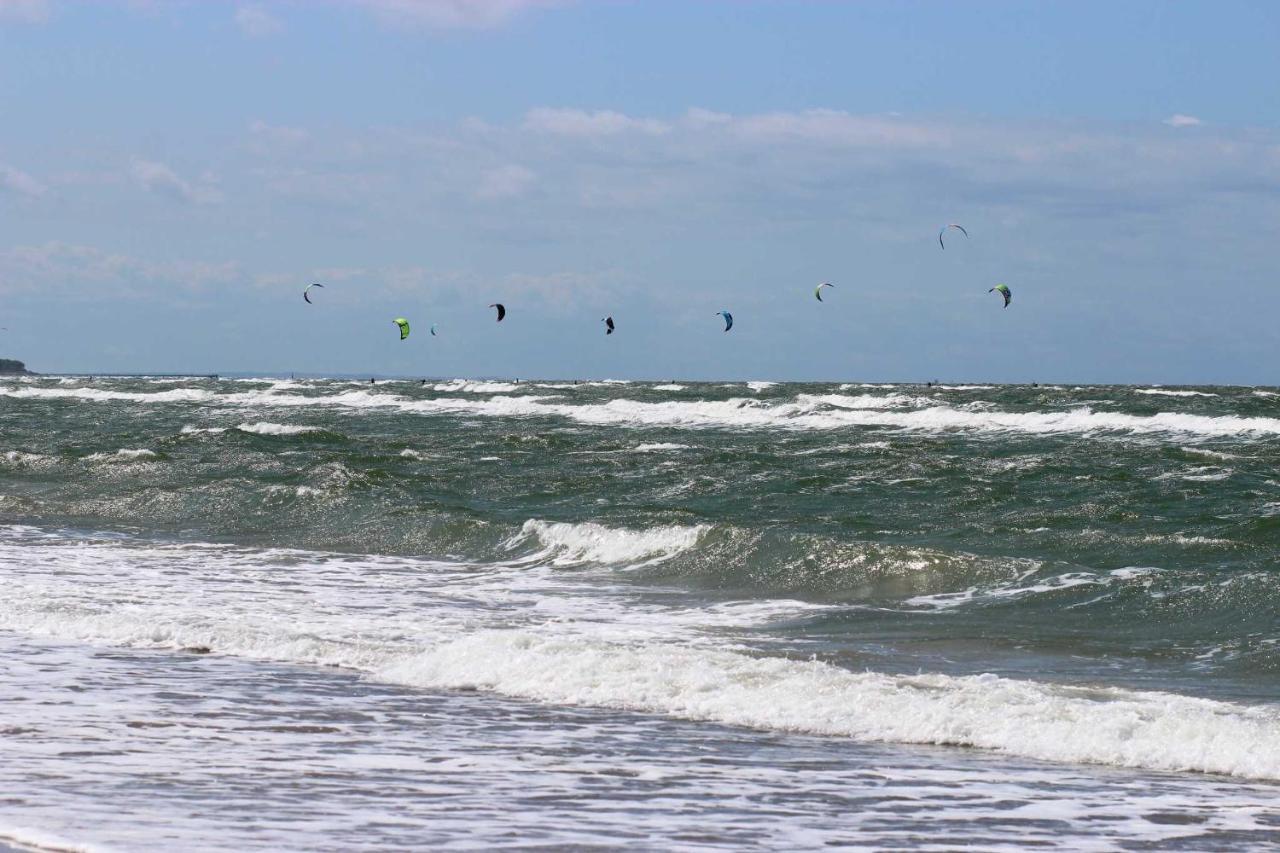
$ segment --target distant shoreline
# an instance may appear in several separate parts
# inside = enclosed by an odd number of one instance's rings
[[[25,363],[21,361],[12,359],[0,359],[0,375],[15,376],[31,376],[38,375],[26,369]]]

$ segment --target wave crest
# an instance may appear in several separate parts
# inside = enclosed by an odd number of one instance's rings
[[[607,527],[596,523],[560,523],[532,519],[525,522],[519,533],[504,544],[508,549],[513,550],[531,541],[537,542],[543,548],[528,558],[559,566],[583,564],[628,565],[649,565],[669,559],[696,546],[709,527],[704,525],[690,526],[660,526],[637,531]]]

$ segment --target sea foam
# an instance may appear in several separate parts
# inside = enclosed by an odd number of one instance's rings
[[[668,607],[526,562],[491,566],[206,546],[148,546],[114,543],[74,543],[31,528],[6,528],[0,538],[0,573],[10,594],[0,599],[0,629],[62,640],[163,649],[204,648],[221,655],[355,669],[377,680],[428,689],[476,689],[540,702],[631,710],[746,727],[870,741],[968,746],[1037,759],[1163,770],[1188,770],[1280,780],[1280,710],[1150,691],[1059,685],[985,675],[903,675],[852,671],[827,662],[761,654],[744,644],[742,631],[815,608],[792,601],[751,601],[746,606]],[[547,561],[627,563],[661,558],[697,544],[700,528],[672,527],[630,531],[596,525],[530,521],[512,543],[543,544]],[[313,579],[307,595],[297,595],[295,574],[284,566],[304,566]],[[48,559],[32,561],[32,547],[48,548]],[[30,571],[46,563],[57,570]]]

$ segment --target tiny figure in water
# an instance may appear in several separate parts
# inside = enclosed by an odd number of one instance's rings
[[[375,379],[371,377],[369,381],[371,385],[374,384],[375,384]]]

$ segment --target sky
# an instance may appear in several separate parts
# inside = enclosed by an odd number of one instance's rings
[[[0,353],[41,372],[163,372],[686,379],[943,380],[1280,384],[1280,3],[1258,2],[795,0],[317,0],[286,2],[0,0]],[[937,231],[951,221],[968,229],[941,249]],[[988,289],[1000,282],[1014,292],[1009,309]],[[415,328],[403,342],[391,320],[403,315]],[[301,290],[312,281],[326,285],[307,306]],[[492,302],[507,304],[507,320],[495,324]],[[720,310],[733,312],[735,329],[723,333]]]

